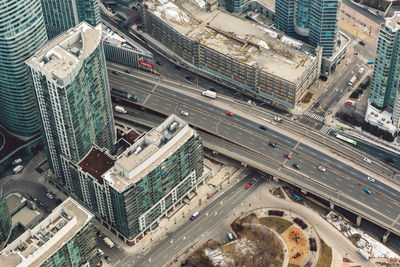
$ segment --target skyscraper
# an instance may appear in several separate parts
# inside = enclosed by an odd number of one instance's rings
[[[339,17],[341,6],[341,0],[277,0],[275,4],[275,22],[276,27],[283,31],[290,36],[300,39],[314,46],[321,46],[323,49],[322,57],[329,57],[333,55],[338,37],[338,29]]]
[[[393,17],[387,18],[381,28],[380,31],[376,53],[374,72],[373,72],[371,89],[369,101],[372,106],[380,110],[387,108],[391,111],[393,109],[393,125],[397,128],[399,128],[400,118],[400,94],[399,89],[400,67],[400,12],[395,12]],[[383,123],[388,123],[388,119],[386,119]],[[374,115],[378,115],[376,111]],[[367,114],[368,118],[371,114]]]
[[[94,147],[83,160],[71,168],[71,175],[75,178],[74,183],[81,188],[76,190],[78,198],[101,220],[102,224],[107,226],[127,243],[134,244],[148,231],[157,226],[161,218],[176,208],[186,196],[190,195],[204,179],[203,150],[200,136],[184,121],[176,115],[171,115],[160,125],[140,137],[133,140],[127,139],[121,140],[131,145],[118,156],[113,156],[104,149]]]
[[[0,0],[0,124],[13,133],[23,137],[30,137],[40,132],[40,124],[35,101],[33,85],[25,61],[47,42],[47,38],[40,0]]]
[[[69,162],[79,162],[90,150],[93,144],[106,148],[112,151],[115,140],[115,133],[110,94],[105,65],[105,60],[102,41],[102,32],[101,25],[93,27],[84,22],[54,39],[26,62],[31,69],[37,99],[39,106],[41,120],[46,141],[49,163],[55,175],[59,178],[64,178],[68,190],[73,193],[73,187],[70,182],[68,166]]]
[[[50,40],[51,39],[65,31],[78,25],[79,23],[84,21],[94,27],[98,25],[101,22],[99,4],[99,0],[40,0],[42,1],[44,17],[47,31]]]
[[[55,208],[52,213],[32,229],[29,229],[2,250],[0,257],[0,266],[27,266],[31,267],[60,266],[96,266],[100,261],[100,254],[97,246],[95,229],[92,223],[93,215],[71,198],[69,198]]]

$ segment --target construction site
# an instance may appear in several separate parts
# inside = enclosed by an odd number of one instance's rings
[[[210,10],[207,6],[206,2],[198,0],[178,0],[174,1],[162,0],[145,0],[142,5],[141,19],[143,31],[162,44],[188,63],[225,81],[247,94],[266,99],[288,108],[294,108],[302,96],[319,76],[321,63],[321,51],[320,47],[315,48],[289,37],[274,29],[263,26],[237,16],[218,9]]]

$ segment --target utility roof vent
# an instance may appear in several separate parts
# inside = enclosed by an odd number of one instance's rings
[[[80,54],[80,49],[77,47],[72,47],[70,50],[71,53],[78,57]]]

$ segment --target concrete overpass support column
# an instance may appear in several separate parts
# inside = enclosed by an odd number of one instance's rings
[[[334,208],[335,206],[333,202],[330,202],[330,209],[333,210],[334,210]]]
[[[383,240],[382,240],[384,244],[387,242],[387,239],[390,233],[390,231],[387,231],[383,237]]]
[[[357,226],[360,226],[362,217],[361,216],[357,216],[356,223]]]

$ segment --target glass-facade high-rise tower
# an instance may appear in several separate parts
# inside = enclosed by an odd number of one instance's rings
[[[90,150],[93,144],[106,148],[113,152],[114,143],[116,139],[109,86],[106,70],[102,39],[102,29],[100,24],[94,28],[83,21],[81,24],[54,39],[27,61],[32,73],[44,134],[46,140],[49,163],[54,173],[58,178],[62,178],[71,192],[73,188],[69,179],[69,162],[79,162]]]
[[[40,126],[34,94],[34,88],[29,73],[29,69],[24,62],[47,42],[47,38],[40,0],[0,0],[0,124],[4,126],[7,130],[22,137],[30,137],[40,132]]]
[[[244,0],[227,0],[225,1],[226,9],[227,11],[232,12],[236,12],[240,10],[244,3]]]
[[[376,53],[374,72],[373,72],[371,89],[369,101],[375,108],[382,109],[388,107],[393,110],[393,123],[398,129],[400,121],[400,94],[399,90],[400,70],[400,12],[395,12],[393,17],[387,18],[381,28],[380,31]]]
[[[84,21],[94,27],[100,23],[101,21],[99,4],[99,0],[41,0],[43,6],[43,10],[46,27],[49,38],[50,39],[67,30],[74,27],[80,23]]]
[[[339,17],[341,6],[341,0],[277,0],[275,3],[275,24],[277,28],[283,31],[290,36],[300,39],[314,46],[321,46],[323,49],[323,57],[329,57],[333,55],[338,37],[338,29]]]

